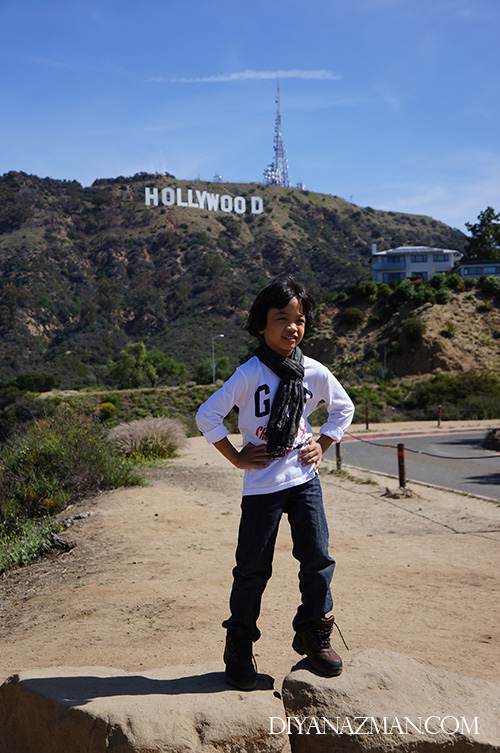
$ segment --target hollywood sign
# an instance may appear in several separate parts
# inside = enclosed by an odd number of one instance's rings
[[[164,206],[179,206],[211,211],[219,211],[241,215],[248,211],[255,216],[264,212],[264,203],[262,198],[258,196],[251,196],[249,205],[244,196],[233,197],[228,194],[213,193],[196,189],[168,188],[159,189],[157,188],[145,187],[145,206],[159,206],[160,202]]]

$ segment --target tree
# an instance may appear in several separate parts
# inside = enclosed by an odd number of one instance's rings
[[[212,368],[212,360],[208,358],[200,362],[195,370],[194,377],[197,384],[211,384],[213,379]],[[216,370],[215,374],[216,378],[224,381],[230,377],[233,371],[230,364],[229,358],[227,356],[223,356],[215,359]]]
[[[164,382],[168,379],[172,379],[179,383],[187,380],[187,368],[184,363],[179,362],[172,358],[167,356],[157,348],[153,348],[147,355],[147,362],[152,365],[154,374],[151,376],[148,375],[152,386],[156,386],[156,384]]]
[[[109,371],[111,378],[123,387],[129,387],[138,388],[146,378],[154,384],[157,377],[156,371],[153,365],[147,358],[147,352],[144,343],[140,342],[136,343],[129,343],[124,350],[120,351],[119,355],[117,360],[111,364]]]
[[[492,207],[489,206],[479,214],[477,223],[464,223],[472,235],[465,247],[465,258],[469,260],[474,259],[488,260],[489,259],[500,259],[500,213],[496,213]]]

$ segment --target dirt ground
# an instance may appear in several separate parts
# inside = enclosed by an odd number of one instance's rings
[[[134,671],[177,664],[194,664],[221,659],[225,631],[219,626],[226,616],[239,514],[241,474],[201,438],[191,439],[178,458],[148,470],[149,486],[111,491],[66,510],[65,517],[83,516],[73,522],[63,536],[76,545],[72,550],[0,577],[0,683],[15,671],[54,666],[102,666]],[[324,462],[321,477],[331,534],[331,552],[337,562],[333,583],[334,613],[352,652],[373,646],[404,653],[419,661],[478,678],[498,680],[500,665],[500,507],[491,502],[411,483],[412,498],[384,497],[386,489],[397,490],[397,480],[355,471],[356,480],[332,475],[332,466]],[[266,590],[260,622],[262,637],[255,647],[259,671],[274,676],[276,689],[299,657],[293,652],[291,623],[298,600],[297,565],[292,556],[288,524],[284,518],[278,538],[273,576]],[[341,655],[346,653],[337,634],[332,641]],[[390,424],[385,431],[403,428]]]

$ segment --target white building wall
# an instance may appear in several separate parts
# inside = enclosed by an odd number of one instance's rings
[[[379,282],[391,282],[414,276],[420,276],[425,280],[431,279],[435,274],[450,272],[463,255],[459,251],[426,247],[399,247],[388,251],[376,252],[375,248],[372,248],[372,280]]]

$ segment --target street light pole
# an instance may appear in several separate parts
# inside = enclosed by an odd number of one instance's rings
[[[215,355],[215,351],[214,342],[217,337],[222,338],[224,338],[224,334],[218,334],[220,335],[212,336],[211,341],[212,339],[212,371],[213,385],[217,384],[216,383],[216,379],[215,376],[216,372]]]

